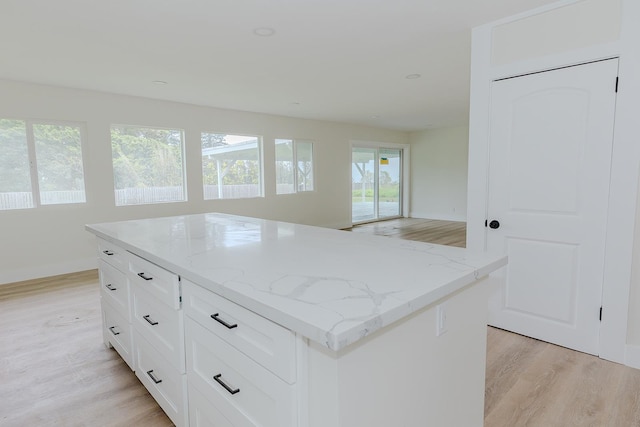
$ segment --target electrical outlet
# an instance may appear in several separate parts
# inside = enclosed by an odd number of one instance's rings
[[[440,336],[448,331],[447,320],[447,312],[445,304],[440,304],[436,306],[436,336]]]

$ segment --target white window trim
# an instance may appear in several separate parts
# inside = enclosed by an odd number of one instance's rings
[[[292,160],[294,169],[293,170],[293,185],[294,191],[289,193],[278,193],[277,188],[277,181],[276,184],[276,196],[283,196],[306,193],[312,193],[316,192],[316,173],[315,150],[315,141],[310,139],[276,137],[274,140],[274,150],[276,150],[277,141],[281,140],[286,141],[292,141]],[[311,169],[313,184],[313,189],[300,191],[298,189],[298,166],[297,147],[298,143],[311,143]],[[277,157],[274,158],[274,165],[278,162]]]
[[[45,119],[5,118],[9,120],[21,121],[25,123],[25,129],[31,187],[33,206],[19,209],[29,209],[44,208],[54,206],[60,206],[86,204],[89,198],[86,188],[86,172],[87,170],[85,156],[87,152],[87,130],[86,123],[81,122]],[[38,160],[36,155],[35,138],[33,128],[34,125],[48,125],[77,127],[80,132],[81,161],[83,170],[83,189],[85,197],[85,202],[45,204],[41,204],[39,176],[38,175]]]
[[[186,132],[184,128],[180,127],[155,126],[151,125],[135,125],[119,123],[111,123],[109,126],[109,144],[111,152],[111,162],[113,182],[112,187],[114,191],[114,205],[118,208],[124,208],[132,206],[139,206],[172,203],[183,203],[188,201],[187,165],[186,154]],[[143,203],[129,204],[117,204],[117,199],[115,193],[118,190],[115,186],[115,171],[113,167],[113,148],[112,133],[113,127],[118,127],[139,128],[157,130],[180,131],[181,135],[182,177],[183,198],[179,200]]]
[[[200,167],[202,199],[206,202],[217,202],[227,200],[248,200],[252,199],[265,198],[265,177],[264,148],[263,150],[264,138],[262,135],[244,132],[226,131],[201,131],[199,134]],[[258,177],[259,175],[259,195],[254,197],[232,198],[225,198],[209,199],[205,198],[204,183],[204,177],[202,167],[202,134],[213,134],[238,136],[255,137],[258,141],[257,146],[258,152],[259,172]]]

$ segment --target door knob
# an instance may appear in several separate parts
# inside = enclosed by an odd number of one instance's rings
[[[499,221],[495,220],[493,220],[489,223],[489,227],[492,229],[497,229],[501,226],[500,225]]]

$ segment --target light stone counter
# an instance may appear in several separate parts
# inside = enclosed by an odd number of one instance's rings
[[[87,230],[175,273],[332,350],[338,351],[372,333],[458,291],[506,264],[506,257],[470,252],[464,249],[273,221],[215,213],[87,225]]]

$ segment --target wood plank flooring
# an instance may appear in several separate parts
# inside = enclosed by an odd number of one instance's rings
[[[497,329],[488,327],[488,342],[485,401],[485,427],[525,426],[540,427],[588,426],[593,427],[625,427],[640,426],[640,371],[592,356]]]
[[[466,223],[462,222],[432,220],[428,219],[405,218],[396,219],[358,225],[351,228],[348,230],[358,233],[365,233],[405,239],[407,240],[426,241],[430,243],[461,247],[466,247]]]
[[[41,280],[0,286],[0,427],[79,426],[123,426],[157,427],[173,425],[168,418],[116,352],[105,347],[102,340],[97,270]]]
[[[97,272],[91,271],[42,280],[0,286],[0,427],[47,426],[125,426],[160,427],[172,425],[170,421],[115,351],[107,348],[102,343]],[[493,328],[488,328],[488,341],[485,407],[485,427],[554,427],[577,426],[600,427],[640,427],[640,371],[602,360],[595,357]],[[456,239],[429,232],[445,225],[434,222],[392,220],[388,223],[371,224],[355,227],[354,232],[378,233],[394,237],[400,236],[435,243],[452,240],[452,244],[464,245],[464,230]]]

